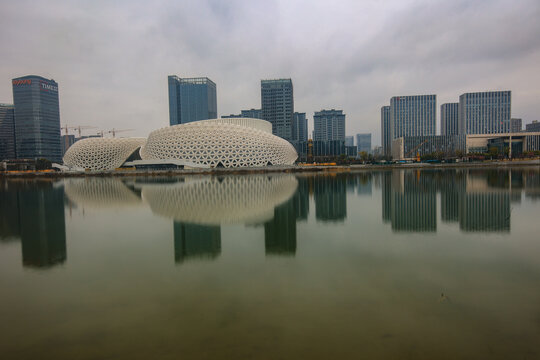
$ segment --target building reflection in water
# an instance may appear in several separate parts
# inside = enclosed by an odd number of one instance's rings
[[[20,180],[18,181],[3,182],[0,191],[0,222],[2,226],[0,232],[0,238],[19,238],[21,242],[23,265],[27,267],[46,268],[65,262],[67,257],[64,206],[64,190],[60,183],[46,180],[32,181]]]
[[[213,259],[219,256],[221,252],[221,231],[220,226],[213,226],[194,224],[188,224],[174,221],[174,242],[175,262],[181,263],[189,259]]]
[[[347,197],[346,193],[347,185],[347,176],[340,174],[332,174],[334,175],[318,176],[313,179],[314,185],[315,211],[316,219],[325,222],[341,222],[345,220],[347,216]]]
[[[437,227],[436,200],[437,193],[441,194],[441,220],[446,223],[458,223],[461,231],[468,232],[510,232],[511,202],[521,202],[521,191],[525,186],[526,178],[521,171],[456,169],[442,170],[407,170],[386,171],[381,173],[382,205],[382,221],[391,223],[392,230],[396,232],[409,231],[417,232],[436,231]]]

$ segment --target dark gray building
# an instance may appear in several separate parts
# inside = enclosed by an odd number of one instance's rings
[[[535,120],[531,122],[533,123],[527,124],[526,125],[526,131],[529,132],[540,132],[540,122],[537,120]]]
[[[427,136],[436,134],[436,95],[416,95],[414,96],[396,96],[391,98],[390,103],[390,122],[391,140],[406,136]]]
[[[261,101],[262,119],[269,121],[272,125],[273,134],[289,141],[293,141],[293,118],[294,110],[293,85],[291,79],[276,79],[274,80],[261,80]]]
[[[390,126],[390,106],[382,106],[381,109],[381,145],[383,149],[383,156],[391,156],[391,146],[392,142]]]
[[[365,153],[371,154],[371,133],[367,133],[369,134],[358,134],[356,135],[357,149],[358,153],[363,152],[367,152]]]
[[[511,91],[491,91],[489,92],[467,93],[461,95],[459,99],[459,134],[483,134],[504,133],[510,131],[511,108]]]
[[[522,130],[522,119],[518,118],[512,118],[511,121],[510,128],[511,126],[510,132],[514,133],[515,132],[521,132]]]
[[[181,78],[171,74],[168,78],[170,125],[184,124],[194,121],[217,118],[217,104],[216,85],[213,81],[206,77],[194,78]]]
[[[16,159],[15,142],[15,133],[14,110],[14,106],[11,104],[0,104],[0,160]]]
[[[441,127],[440,130],[441,135],[456,135],[459,133],[459,129],[458,125],[459,121],[459,103],[446,103],[441,105],[440,124]]]
[[[60,126],[58,83],[54,81],[38,76],[30,75],[12,79],[14,105],[15,109],[15,126],[16,154],[18,159],[32,159],[45,158],[51,161],[60,162],[62,158],[62,152]]]
[[[241,110],[241,114],[235,114],[225,115],[220,118],[249,118],[262,119],[262,113],[261,109],[250,109],[248,110]]]
[[[345,141],[345,115],[342,110],[330,109],[332,110],[323,110],[314,113],[314,120],[313,141],[323,141],[338,140]]]
[[[302,142],[308,140],[308,127],[307,122],[306,113],[295,112],[293,116],[293,135],[292,140],[295,141]]]

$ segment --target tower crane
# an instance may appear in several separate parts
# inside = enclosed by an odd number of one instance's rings
[[[85,126],[81,125],[77,126],[68,126],[67,124],[62,127],[62,128],[65,132],[65,135],[68,135],[69,128],[70,129],[79,131],[78,132],[79,137],[81,137],[83,128],[84,129],[88,129],[97,128],[94,126]]]
[[[116,133],[129,131],[133,131],[135,129],[117,129],[113,128],[112,130],[106,132],[112,134],[113,138],[115,137]]]

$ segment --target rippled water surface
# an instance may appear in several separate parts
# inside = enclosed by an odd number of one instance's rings
[[[540,171],[539,167],[508,170],[402,170],[309,176],[285,174],[234,176],[155,178],[85,178],[60,180],[0,180],[0,358],[5,359],[320,359],[339,358],[396,359],[540,359]]]

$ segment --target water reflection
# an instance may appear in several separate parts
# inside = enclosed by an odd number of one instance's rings
[[[438,231],[438,219],[464,232],[492,232],[509,233],[511,229],[512,206],[519,206],[523,198],[535,202],[540,196],[540,172],[536,167],[519,170],[465,169],[430,170],[397,170],[352,174],[294,175],[286,174],[243,176],[202,176],[159,178],[95,178],[67,179],[63,181],[31,180],[1,181],[0,186],[0,241],[6,244],[21,240],[22,261],[24,266],[44,268],[65,262],[67,258],[65,217],[64,208],[67,200],[69,208],[76,207],[100,210],[148,207],[157,216],[171,219],[173,228],[174,260],[178,264],[193,259],[217,259],[222,251],[222,226],[229,224],[240,224],[252,226],[264,232],[264,247],[266,255],[293,256],[298,252],[298,222],[309,222],[310,204],[315,206],[314,221],[331,226],[345,226],[348,219],[348,207],[357,206],[347,202],[355,196],[363,199],[359,206],[365,206],[374,192],[381,193],[381,223],[389,225],[393,232],[434,233]]]
[[[44,268],[53,266],[64,262],[67,257],[64,206],[64,189],[60,182],[42,180],[38,181],[4,181],[0,187],[0,222],[2,226],[0,230],[0,239],[21,239],[23,266],[28,267]]]

